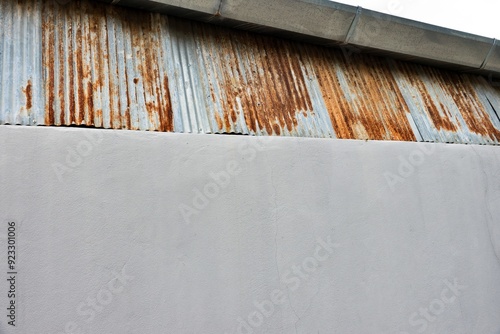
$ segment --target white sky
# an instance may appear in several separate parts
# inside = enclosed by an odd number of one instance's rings
[[[436,25],[492,38],[500,39],[500,0],[388,0],[335,0],[335,1],[378,11]]]

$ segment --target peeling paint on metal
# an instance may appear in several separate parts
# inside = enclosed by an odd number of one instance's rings
[[[318,46],[177,18],[84,0],[61,4],[54,0],[0,0],[0,57],[2,61],[0,77],[0,122],[10,124],[77,125],[105,128],[174,132],[221,133],[382,140],[422,141],[491,144],[500,144],[500,88],[482,77],[471,74],[459,74],[445,70]]]

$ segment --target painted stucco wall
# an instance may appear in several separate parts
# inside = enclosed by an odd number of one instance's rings
[[[373,142],[261,137],[167,134],[62,128],[33,128],[4,126],[0,128],[0,276],[0,333],[54,334],[65,333],[371,333],[407,333],[500,334],[500,147],[388,142]],[[16,327],[8,325],[8,293],[7,243],[8,223],[15,223],[16,243],[15,285]]]

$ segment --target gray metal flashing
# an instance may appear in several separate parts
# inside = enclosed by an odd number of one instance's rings
[[[489,60],[489,59],[493,53],[495,46],[496,39],[495,38],[493,43],[490,49],[483,62],[480,68],[482,71],[485,68]]]
[[[392,53],[426,59],[472,69],[480,69],[495,40],[449,29],[443,28],[374,11],[364,9],[354,32],[349,42],[358,46],[386,51]]]
[[[150,11],[163,13],[187,18],[205,21],[211,21],[216,17],[221,4],[222,0],[192,0],[188,1],[178,0],[145,0],[147,1],[139,0],[99,0],[99,1],[123,6],[136,8]]]
[[[496,40],[455,30],[445,28],[357,7],[326,0],[202,0],[191,1],[173,0],[120,0],[117,4],[126,6],[140,8],[203,21],[211,21],[228,26],[303,40],[324,45],[353,45],[363,50],[377,50],[379,54],[401,59],[412,60],[441,67],[487,75],[500,76],[500,46]],[[106,0],[109,3],[117,1]]]
[[[485,62],[485,66],[484,68],[487,72],[496,74],[500,73],[500,40],[496,39],[494,42],[491,53],[488,58]]]
[[[306,0],[297,1],[283,0],[255,0],[251,1],[245,0],[223,0],[220,13],[221,19],[229,19],[241,21],[287,31],[304,35],[326,39],[337,43],[341,43],[347,34],[348,30],[356,15],[356,7],[328,1]]]
[[[347,34],[345,38],[344,39],[343,45],[345,45],[349,44],[349,42],[356,28],[358,21],[359,23],[359,18],[362,12],[363,8],[360,6],[359,5],[356,11],[356,14],[351,24]]]

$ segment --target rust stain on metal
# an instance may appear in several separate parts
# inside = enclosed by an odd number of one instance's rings
[[[407,63],[399,63],[398,68],[418,91],[424,99],[426,104],[425,109],[436,129],[452,132],[456,132],[461,131],[461,125],[457,117],[460,116],[464,121],[469,131],[487,138],[500,140],[500,130],[495,127],[491,120],[474,87],[475,76],[464,74],[460,74],[436,68],[426,66]],[[434,98],[432,98],[424,82],[424,78],[432,82],[434,86],[440,89],[435,89]],[[454,115],[450,108],[456,108],[460,115]],[[440,101],[451,101],[446,104]]]
[[[496,140],[500,140],[500,130],[495,127],[483,105],[479,102],[480,100],[471,81],[472,76],[466,75],[460,75],[450,72],[435,69],[439,74],[436,79],[444,89],[447,94],[453,97],[453,99],[459,110],[469,130],[477,134],[487,137],[493,136]]]
[[[452,121],[452,116],[450,112],[443,103],[439,102],[437,106],[429,93],[424,83],[420,77],[420,72],[423,66],[407,63],[397,62],[397,70],[404,74],[406,78],[410,81],[411,85],[416,88],[422,97],[425,104],[425,111],[429,116],[437,130],[444,130],[453,132],[457,131],[457,126]]]
[[[85,122],[85,101],[86,103],[85,94],[85,81],[89,74],[84,73],[83,57],[79,56],[83,54],[83,47],[82,43],[86,42],[86,37],[82,33],[82,24],[80,16],[75,17],[75,21],[77,28],[76,33],[76,37],[75,50],[73,50],[72,58],[74,59],[76,68],[76,78],[74,75],[71,79],[72,82],[78,82],[76,85],[76,90],[75,113],[74,122],[79,125],[84,124]]]
[[[348,59],[338,50],[324,48],[313,46],[307,46],[304,50],[309,56],[315,72],[336,133],[338,138],[352,139],[394,140],[415,141],[415,136],[407,119],[408,108],[388,65],[382,59],[367,55],[352,54]],[[341,72],[343,77],[338,76]]]
[[[54,0],[43,1],[42,29],[43,59],[46,99],[46,125],[58,125],[83,124],[97,127],[114,128],[140,128],[159,131],[173,131],[173,114],[170,99],[170,93],[163,59],[160,26],[162,22],[160,15],[141,11],[127,9],[89,1],[73,1],[63,6]],[[132,104],[148,112],[147,124],[141,124],[141,119],[132,120],[130,115]],[[130,45],[134,54],[133,59],[127,55],[126,45]],[[123,83],[128,77],[132,77],[136,87]]]
[[[54,92],[55,88],[55,76],[54,72],[55,68],[54,49],[56,45],[55,36],[54,7],[54,3],[51,1],[47,1],[43,7],[42,13],[43,21],[42,26],[43,34],[42,32],[43,67],[45,72],[46,90],[45,88],[46,96],[46,103],[45,124],[52,125],[54,124],[55,112],[55,96]]]
[[[338,51],[206,24],[172,19],[200,41],[200,58],[207,70],[205,74],[208,81],[211,101],[218,107],[213,114],[219,131],[229,132],[242,116],[247,128],[254,133],[264,129],[266,133],[279,135],[292,132],[299,126],[297,118],[315,114],[307,80],[317,80],[336,135],[340,138],[416,140],[406,118],[408,109],[387,66],[373,57],[362,56],[346,61]],[[164,64],[161,26],[165,18],[159,15],[86,1],[74,1],[63,8],[52,0],[44,3],[43,37],[44,63],[46,70],[47,103],[46,124],[83,124],[103,127],[173,131],[174,125],[168,78]],[[345,73],[345,79],[339,78],[337,71]],[[128,84],[120,86],[119,82],[124,79]],[[144,119],[148,124],[141,126]]]
[[[26,87],[23,88],[23,91],[25,95],[26,100],[26,104],[25,106],[27,111],[29,112],[31,109],[33,105],[33,99],[32,84],[31,80],[28,80]]]
[[[174,129],[173,116],[173,112],[170,100],[170,92],[169,87],[168,76],[164,74],[160,95],[162,98],[162,111],[160,115],[161,128],[159,129],[162,131],[171,131]]]
[[[69,56],[65,58],[67,60],[66,66],[68,69],[67,78],[68,82],[69,96],[67,96],[68,102],[68,106],[69,110],[68,117],[70,119],[65,119],[66,123],[72,124],[76,124],[76,107],[75,84],[74,86],[75,78],[75,65],[76,61],[74,57],[73,43],[69,42],[67,47]],[[65,39],[70,42],[74,33],[72,23],[66,28],[66,34]]]
[[[203,45],[217,45],[217,48],[202,47],[202,56],[207,67],[221,68],[221,71],[214,70],[206,71],[210,85],[210,95],[214,103],[221,102],[223,115],[215,115],[218,128],[229,132],[232,124],[236,123],[240,112],[244,113],[246,125],[251,131],[255,132],[259,129],[265,129],[267,133],[279,135],[283,129],[291,131],[297,127],[297,121],[296,114],[307,111],[312,111],[312,105],[309,94],[306,88],[299,58],[293,48],[293,43],[275,38],[198,23],[193,23],[193,29],[196,34],[201,36]]]
[[[173,18],[151,13],[85,0],[75,0],[61,7],[56,0],[42,2],[42,40],[45,98],[45,125],[84,125],[107,128],[175,131],[169,79],[195,92],[176,91],[171,94],[185,94],[195,100],[177,106],[193,110],[178,110],[176,114],[190,113],[188,128],[203,128],[208,118],[210,130],[224,133],[236,131],[282,135],[324,127],[326,133],[335,134],[337,138],[416,141],[416,137],[408,119],[412,117],[416,107],[406,89],[415,93],[414,100],[422,111],[422,117],[438,131],[459,132],[465,122],[469,131],[485,137],[500,139],[500,130],[494,126],[473,81],[475,77],[403,62],[390,62],[378,57],[353,53],[348,56],[337,49],[321,47],[202,23]],[[32,88],[30,82],[24,89],[27,110],[32,109]],[[183,79],[166,73],[178,72],[181,67]],[[171,57],[179,60],[173,65]]]
[[[61,23],[57,25],[57,35],[59,39],[57,46],[58,50],[58,58],[57,60],[59,64],[58,83],[57,96],[60,108],[59,109],[59,120],[56,119],[55,121],[57,125],[66,124],[65,119],[65,105],[67,101],[70,102],[65,97],[66,81],[65,83],[66,75],[64,70],[66,66],[66,57],[64,48],[65,46],[64,39],[65,31],[65,27],[62,23],[65,10],[66,6],[62,6],[61,9],[57,13],[56,20]]]

